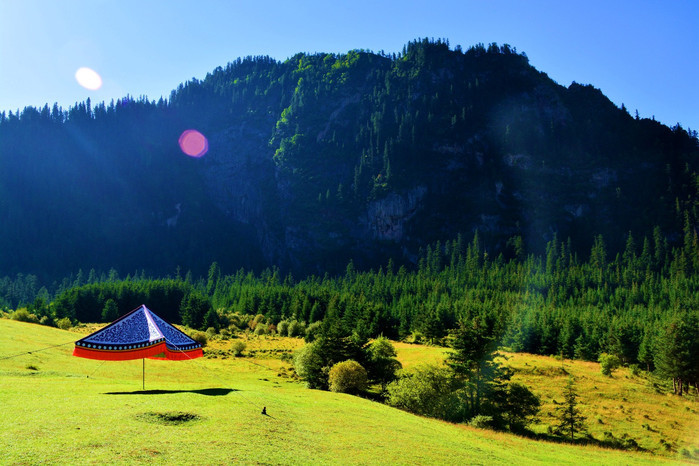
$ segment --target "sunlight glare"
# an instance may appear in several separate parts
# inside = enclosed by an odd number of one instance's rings
[[[99,74],[93,70],[86,67],[82,67],[77,70],[75,74],[75,78],[80,85],[85,88],[89,90],[98,90],[102,85],[102,80]]]
[[[199,158],[206,154],[208,150],[208,140],[203,134],[196,130],[192,129],[188,129],[183,132],[179,138],[178,142],[181,149],[187,156]]]

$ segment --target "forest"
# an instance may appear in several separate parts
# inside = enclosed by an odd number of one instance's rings
[[[598,235],[586,261],[571,251],[570,241],[550,240],[545,256],[521,255],[521,238],[515,237],[509,242],[512,257],[489,255],[476,232],[469,242],[460,236],[450,242],[430,244],[421,254],[417,267],[410,270],[391,261],[377,270],[359,271],[350,261],[343,276],[313,275],[298,280],[273,268],[257,274],[241,269],[230,276],[222,273],[217,263],[211,264],[207,277],[194,279],[190,273],[155,279],[136,273],[121,279],[114,269],[108,275],[92,272],[67,278],[51,293],[32,276],[0,279],[0,302],[5,309],[21,309],[22,318],[55,326],[60,319],[76,322],[108,322],[145,302],[166,320],[213,333],[246,330],[261,333],[282,332],[312,340],[325,335],[354,339],[360,346],[377,337],[444,345],[449,341],[450,333],[464,325],[478,327],[484,336],[511,351],[595,361],[603,354],[614,355],[624,365],[637,365],[641,370],[656,371],[674,380],[680,393],[697,383],[699,363],[699,240],[686,215],[683,240],[672,247],[659,228],[638,240],[628,234],[624,252],[609,258],[603,237]]]

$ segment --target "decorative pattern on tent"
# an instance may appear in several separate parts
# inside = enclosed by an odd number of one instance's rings
[[[126,360],[147,358],[156,359],[181,360],[197,358],[203,356],[202,346],[180,330],[169,324],[149,310],[145,305],[141,306],[126,314],[105,327],[76,342],[73,355],[89,359],[108,360]]]

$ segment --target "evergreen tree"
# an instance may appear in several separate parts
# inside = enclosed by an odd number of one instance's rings
[[[564,402],[556,407],[556,413],[559,421],[555,431],[560,435],[570,436],[570,440],[573,441],[575,433],[585,432],[585,418],[581,413],[578,407],[578,395],[575,389],[573,376],[570,376],[565,387],[563,392]]]
[[[185,325],[195,329],[203,329],[204,321],[204,317],[211,309],[211,304],[208,298],[200,292],[193,291],[183,298],[180,306],[180,310],[182,322]]]
[[[487,330],[479,320],[475,319],[471,322],[460,322],[458,328],[451,333],[451,350],[446,360],[447,366],[452,370],[455,379],[464,385],[467,395],[465,399],[467,418],[482,414],[502,397],[506,389],[506,382],[510,379],[512,371],[494,360],[499,354],[495,352],[495,340],[487,334]]]
[[[675,394],[682,395],[684,391],[688,391],[692,383],[699,391],[699,331],[699,318],[696,313],[686,313],[674,317],[669,321],[660,335],[657,342],[654,361],[658,374],[673,379],[673,390]]]
[[[117,304],[114,300],[110,298],[105,302],[104,307],[102,311],[101,317],[103,322],[111,322],[115,320],[119,317],[119,313],[118,309]]]

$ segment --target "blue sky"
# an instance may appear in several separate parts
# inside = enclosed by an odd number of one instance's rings
[[[699,131],[699,0],[569,1],[559,0],[365,1],[169,0],[0,0],[0,112],[57,102],[65,108],[90,97],[93,103],[130,96],[166,97],[180,83],[192,78],[202,78],[211,70],[243,55],[267,55],[282,61],[298,52],[343,52],[358,48],[398,53],[406,42],[421,37],[445,38],[465,48],[476,43],[507,43],[528,55],[531,64],[565,87],[574,81],[599,87],[617,106],[624,103],[629,110],[673,126],[676,122]],[[73,76],[79,67],[90,67],[102,75],[103,86],[94,92],[79,86]]]

